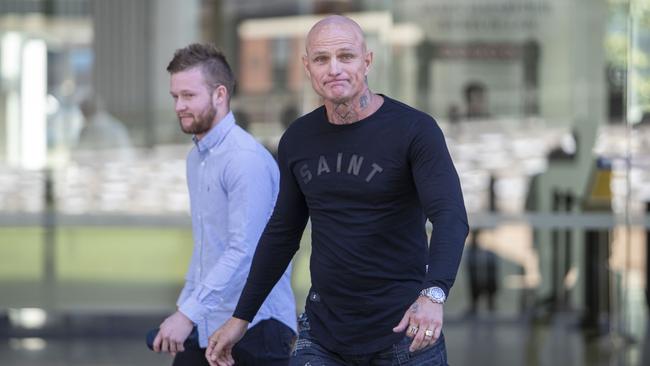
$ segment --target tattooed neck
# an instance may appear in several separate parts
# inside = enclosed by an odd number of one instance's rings
[[[330,115],[330,121],[335,124],[350,124],[358,121],[363,118],[367,117],[369,115],[368,110],[371,105],[373,95],[367,88],[366,91],[356,100],[343,103],[335,103],[333,106],[333,111]]]
[[[358,114],[352,106],[351,103],[343,103],[339,104],[335,104],[334,111],[332,115],[332,122],[336,124],[348,124],[353,123],[359,120]]]

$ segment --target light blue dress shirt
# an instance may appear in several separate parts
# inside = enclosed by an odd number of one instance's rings
[[[194,247],[184,287],[177,302],[180,311],[197,325],[200,347],[207,347],[208,337],[232,315],[248,275],[255,248],[273,209],[278,191],[279,175],[277,164],[269,152],[248,133],[235,124],[234,115],[230,112],[200,140],[194,139],[195,145],[187,156],[187,181],[190,198]],[[275,318],[296,331],[296,316],[295,301],[290,282],[291,266],[290,264],[251,323],[250,328],[263,319]]]

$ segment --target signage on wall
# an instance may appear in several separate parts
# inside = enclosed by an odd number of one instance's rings
[[[525,53],[523,46],[517,44],[507,43],[479,43],[459,44],[442,42],[435,45],[434,50],[434,54],[437,59],[472,59],[487,60],[518,59]]]
[[[567,5],[555,0],[439,0],[435,1],[425,0],[404,0],[393,10],[398,18],[418,20],[420,25],[426,28],[425,33],[434,38],[440,37],[477,35],[483,37],[508,35],[513,36],[519,35],[523,32],[529,34],[543,29],[543,22],[556,12],[557,5]]]

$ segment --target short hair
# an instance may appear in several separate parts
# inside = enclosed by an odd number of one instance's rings
[[[235,78],[225,56],[217,47],[212,44],[207,44],[194,43],[176,50],[172,59],[167,66],[167,71],[172,74],[193,68],[200,67],[206,81],[207,86],[213,90],[220,85],[224,85],[228,92],[228,96],[232,97],[235,86]]]

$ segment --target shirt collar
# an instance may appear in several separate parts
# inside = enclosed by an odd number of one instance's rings
[[[212,148],[219,144],[232,128],[235,124],[235,120],[232,111],[231,111],[220,121],[205,135],[199,141],[194,135],[192,138],[199,152],[203,152]]]

